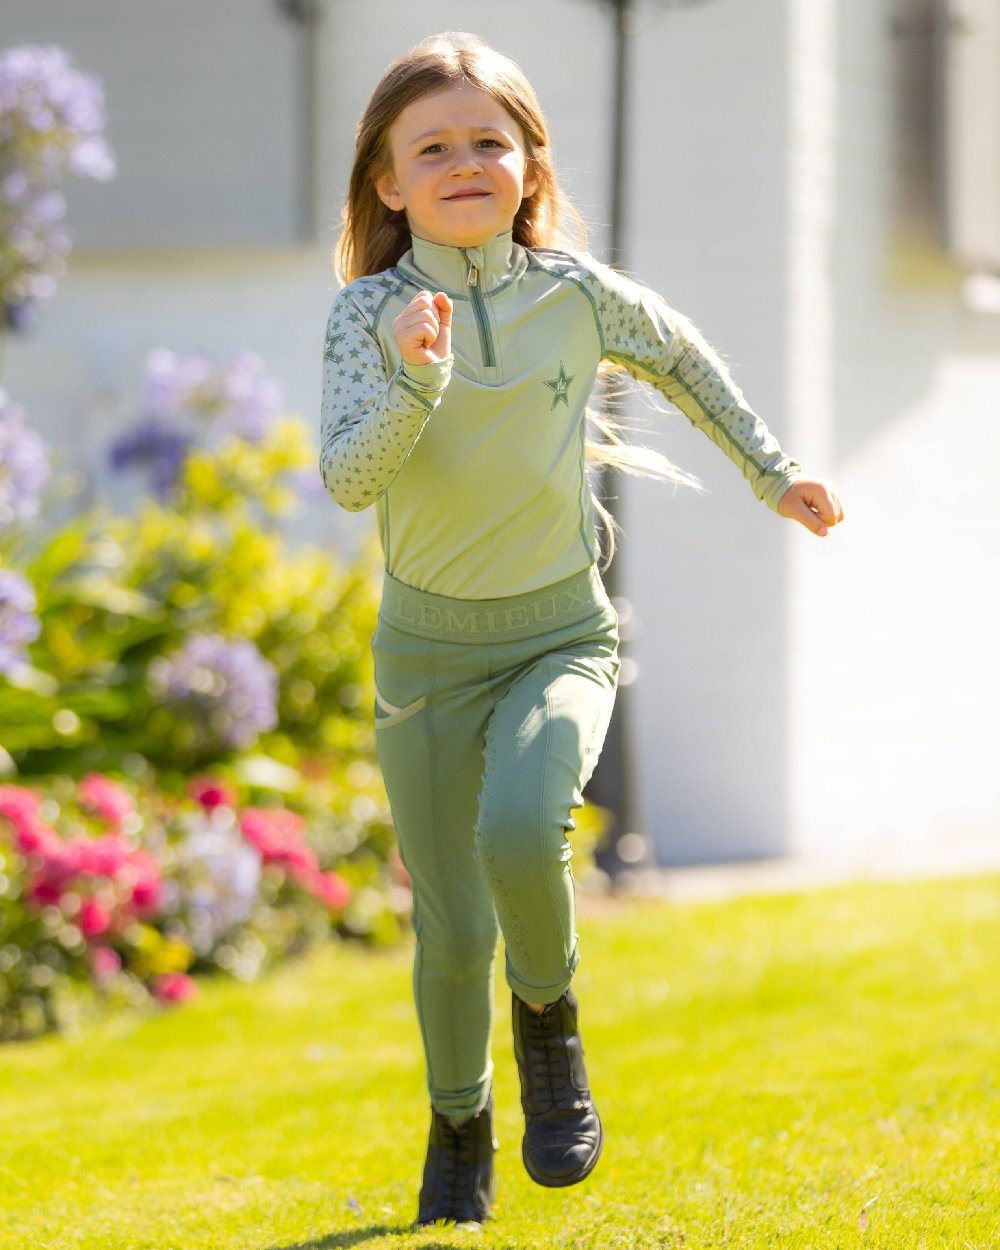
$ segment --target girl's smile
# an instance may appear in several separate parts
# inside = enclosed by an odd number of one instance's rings
[[[459,247],[476,247],[511,229],[522,200],[537,188],[537,177],[528,171],[529,163],[520,126],[493,96],[465,82],[421,97],[402,110],[389,130],[392,167],[374,179],[381,200],[392,210],[404,210],[412,233],[430,242]]]

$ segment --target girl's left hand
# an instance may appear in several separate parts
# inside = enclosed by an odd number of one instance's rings
[[[797,521],[819,537],[826,537],[829,528],[844,520],[844,510],[834,483],[821,479],[797,478],[778,502],[778,511],[780,515]]]

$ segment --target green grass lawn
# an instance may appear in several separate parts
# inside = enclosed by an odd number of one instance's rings
[[[0,1048],[0,1246],[32,1250],[313,1250],[431,1247],[747,1247],[996,1250],[1000,1239],[1000,877],[960,881],[878,884],[708,904],[590,902],[581,907],[582,964],[576,981],[591,1080],[606,1128],[605,1154],[592,1177],[575,1189],[548,1191],[532,1185],[521,1167],[519,1113],[506,992],[498,985],[497,1073],[498,1197],[494,1220],[479,1234],[451,1229],[410,1232],[428,1122],[416,1026],[409,1001],[409,949],[377,956],[346,948],[327,948],[255,985],[208,984],[194,1003],[147,1020],[112,1020],[82,1035]]]

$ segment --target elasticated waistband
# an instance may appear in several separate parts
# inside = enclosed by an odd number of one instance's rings
[[[541,636],[555,629],[585,621],[602,611],[613,611],[596,566],[592,565],[562,581],[521,595],[489,600],[466,600],[447,597],[409,587],[386,572],[379,617],[388,625],[407,633],[429,638],[441,638],[472,643],[512,641]]]

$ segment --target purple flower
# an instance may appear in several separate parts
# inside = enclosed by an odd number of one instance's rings
[[[263,360],[252,352],[240,352],[228,363],[222,363],[201,352],[182,356],[162,347],[147,354],[140,398],[141,417],[137,424],[113,443],[109,462],[118,470],[139,463],[151,468],[153,489],[160,498],[168,497],[176,487],[186,457],[194,444],[212,440],[212,436],[231,433],[253,443],[263,439],[271,422],[284,410],[283,393],[277,381],[266,373]]]
[[[15,204],[26,198],[29,188],[29,182],[23,169],[17,168],[4,177],[0,185],[0,194],[10,204]]]
[[[46,444],[34,431],[24,426],[22,409],[11,404],[6,392],[0,388],[0,532],[15,523],[30,520],[38,513],[38,496],[50,474]]]
[[[265,373],[264,362],[256,354],[245,351],[237,354],[228,365],[220,363],[201,353],[180,357],[165,349],[158,349],[148,355],[142,394],[142,411],[148,416],[175,417],[185,413],[209,419],[218,429],[232,431],[251,441],[258,441],[264,434],[270,422],[283,410],[283,394],[277,382]]]
[[[72,172],[79,176],[86,176],[101,181],[107,181],[114,177],[116,170],[114,158],[103,139],[91,136],[80,139],[71,147],[69,163]]]
[[[118,470],[140,464],[150,468],[152,489],[161,498],[169,497],[177,484],[185,459],[207,423],[211,433],[234,433],[254,443],[264,436],[271,421],[283,411],[283,395],[279,384],[265,372],[264,362],[252,352],[239,352],[229,364],[221,363],[200,352],[182,356],[160,347],[147,355],[140,399],[141,417],[137,425],[113,442],[109,463]]]
[[[194,438],[180,429],[171,428],[160,418],[154,416],[143,420],[112,444],[109,460],[113,468],[120,470],[137,465],[149,469],[151,490],[161,499],[168,497],[175,487]]]
[[[36,312],[28,302],[8,303],[5,299],[2,303],[2,322],[5,327],[17,332],[26,331],[34,325],[37,319]]]
[[[28,644],[38,637],[41,627],[35,614],[36,602],[34,588],[24,577],[13,571],[0,569],[0,674],[9,674],[23,663],[25,650]]]
[[[19,329],[29,323],[23,311],[33,301],[47,299],[64,270],[63,259],[70,248],[67,235],[56,226],[65,213],[65,202],[56,185],[65,172],[101,180],[111,179],[115,173],[114,158],[103,136],[104,122],[103,90],[99,78],[74,70],[69,55],[60,48],[27,45],[0,52],[0,297],[6,324]]]
[[[60,192],[52,190],[39,194],[34,201],[33,210],[40,222],[51,223],[61,220],[64,215],[66,206],[65,198]]]
[[[251,642],[244,640],[230,641],[218,634],[193,634],[179,650],[153,661],[148,668],[150,689],[194,728],[199,746],[245,747],[251,744],[260,733],[274,728],[277,723],[277,672]]]
[[[146,360],[140,404],[144,415],[154,417],[176,417],[189,408],[198,406],[198,398],[206,384],[212,368],[210,358],[200,353],[181,358],[168,349],[160,348],[149,353]]]
[[[71,167],[84,176],[106,179],[114,175],[113,157],[101,134],[105,125],[103,88],[98,77],[75,70],[68,54],[60,48],[25,45],[0,52],[0,143],[13,145],[29,173],[40,163],[46,169]]]
[[[245,351],[235,356],[228,370],[223,372],[219,380],[220,398],[220,417],[223,425],[250,441],[258,441],[263,438],[270,423],[283,410],[283,394],[278,382],[264,373],[264,361],[254,353]]]
[[[242,835],[231,813],[226,812],[224,816],[199,815],[186,837],[177,847],[177,860],[185,879],[184,897],[188,907],[189,939],[197,954],[206,955],[231,928],[247,919],[259,899],[261,871],[261,855]]]

